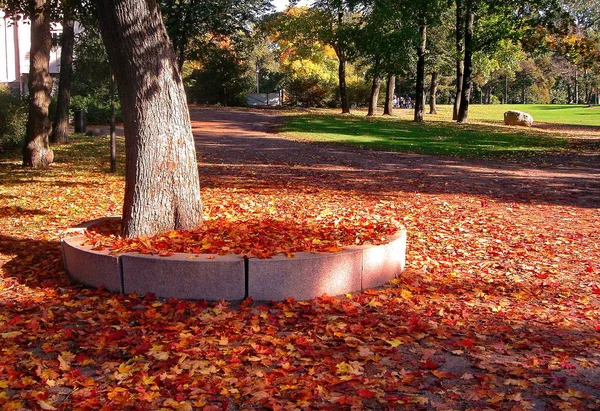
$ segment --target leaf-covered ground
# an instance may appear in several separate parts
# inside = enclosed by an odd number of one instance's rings
[[[336,146],[312,145],[260,132],[275,121],[269,116],[249,112],[194,110],[206,214],[223,221],[270,222],[313,218],[337,216],[373,216],[405,225],[408,231],[407,269],[393,284],[363,293],[305,301],[213,303],[155,299],[151,296],[116,295],[71,284],[62,266],[59,237],[64,229],[82,221],[119,213],[123,186],[122,177],[106,174],[106,141],[85,139],[57,151],[58,164],[45,171],[22,170],[17,161],[0,162],[0,409],[94,410],[135,409],[216,410],[257,409],[576,410],[600,409],[600,154],[596,151],[578,151],[558,156],[509,162],[489,162],[393,153],[368,152]]]

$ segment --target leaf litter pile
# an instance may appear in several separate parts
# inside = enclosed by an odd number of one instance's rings
[[[224,193],[214,193],[207,199],[210,207],[205,207],[204,222],[199,229],[191,231],[174,231],[152,237],[129,239],[120,236],[121,225],[120,220],[106,221],[86,231],[87,242],[97,249],[109,249],[112,253],[133,252],[168,256],[174,253],[205,254],[242,254],[249,257],[268,258],[278,254],[294,257],[296,252],[340,252],[344,246],[385,243],[388,236],[394,234],[401,227],[395,208],[390,204],[363,205],[358,203],[349,208],[345,197],[327,192],[312,192],[310,203],[295,193],[278,192],[274,190],[263,190],[260,195],[238,194],[236,190],[220,190]]]
[[[434,177],[412,174],[385,181],[381,176],[359,186],[336,171],[298,169],[284,177],[254,169],[244,174],[234,167],[203,165],[203,200],[211,233],[228,232],[226,238],[211,234],[196,245],[212,252],[293,253],[307,246],[340,247],[348,243],[381,241],[401,223],[408,231],[407,270],[385,287],[356,294],[302,301],[230,303],[157,299],[150,295],[116,295],[71,284],[63,268],[59,240],[60,232],[78,223],[120,212],[123,179],[105,174],[101,166],[60,163],[48,170],[24,170],[15,162],[0,163],[0,265],[0,409],[7,410],[197,410],[273,409],[277,410],[346,409],[449,410],[583,410],[600,409],[600,216],[598,208],[549,201],[548,191],[502,186],[503,198],[490,180],[484,190],[474,187],[482,181],[456,180],[452,187]],[[265,238],[248,240],[249,248],[242,248],[244,232],[262,228]],[[186,244],[189,239],[180,233],[168,235],[168,242]],[[290,244],[280,244],[269,232],[282,233]],[[77,150],[77,144],[61,150]]]

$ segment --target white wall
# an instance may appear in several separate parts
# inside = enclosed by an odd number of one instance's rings
[[[22,74],[28,74],[30,69],[30,25],[23,21],[10,19],[6,16],[3,10],[0,10],[0,83],[15,83],[23,80]],[[58,74],[60,71],[60,47],[53,47],[50,54],[50,74]],[[62,28],[60,24],[53,24],[51,29],[52,33],[62,33]]]

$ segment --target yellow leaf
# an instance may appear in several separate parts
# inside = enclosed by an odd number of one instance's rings
[[[391,346],[395,348],[405,343],[404,342],[404,341],[400,339],[395,339],[391,340],[386,340],[387,343],[391,345]]]
[[[6,339],[12,339],[17,337],[21,335],[23,333],[19,331],[12,331],[10,332],[0,333],[0,337],[1,336]]]
[[[63,357],[64,352],[63,354],[59,355],[58,358],[60,364],[59,365],[60,370],[64,371],[68,371],[72,368],[71,367],[68,361],[69,358],[65,359],[65,357]]]
[[[343,362],[336,365],[337,370],[339,374],[345,374],[358,375],[362,374],[363,370],[363,368],[361,364],[360,363],[355,361],[351,361],[350,363]]]
[[[406,300],[410,300],[413,296],[412,292],[408,291],[410,290],[403,289],[401,292],[401,297]]]
[[[176,409],[178,411],[193,411],[193,409],[191,403],[190,403],[186,401],[179,403],[179,404]]]
[[[162,361],[166,360],[169,358],[169,354],[168,353],[164,351],[155,350],[151,350],[150,349],[149,354],[157,360]]]
[[[145,385],[149,385],[153,384],[156,378],[156,376],[150,376],[145,375],[142,377],[142,381]]]
[[[41,409],[44,410],[57,410],[57,408],[56,408],[50,404],[42,400],[38,400],[38,403]]]

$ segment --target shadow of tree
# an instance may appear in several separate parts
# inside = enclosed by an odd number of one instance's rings
[[[526,159],[508,160],[483,160],[364,150],[336,144],[300,142],[274,135],[267,135],[252,127],[248,129],[247,124],[260,124],[265,121],[282,121],[256,112],[232,113],[196,109],[192,110],[202,183],[206,186],[225,186],[249,188],[282,184],[291,189],[323,188],[353,191],[379,196],[392,195],[399,192],[432,194],[449,193],[482,196],[505,202],[551,204],[593,208],[600,207],[600,152],[577,152],[561,155],[555,154]],[[222,119],[227,119],[226,127],[214,129],[209,124],[216,119],[223,125]]]

